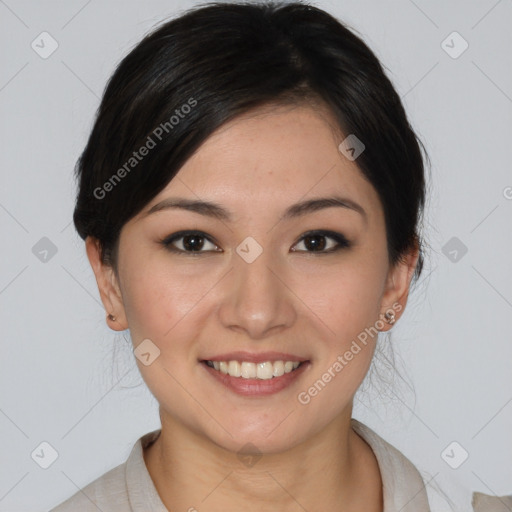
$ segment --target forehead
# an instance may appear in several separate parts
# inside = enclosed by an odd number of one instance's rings
[[[281,212],[284,206],[310,197],[334,195],[346,197],[362,205],[365,210],[378,210],[380,206],[378,196],[372,185],[365,178],[355,162],[349,160],[339,151],[338,146],[345,137],[341,132],[334,119],[327,110],[303,106],[280,106],[272,108],[256,109],[227,123],[214,132],[187,161],[166,188],[153,199],[150,206],[169,196],[176,196],[215,201],[224,204],[232,211],[250,212],[257,208],[276,208]]]

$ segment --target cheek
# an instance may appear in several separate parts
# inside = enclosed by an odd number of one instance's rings
[[[182,404],[187,398],[178,382],[185,382],[189,368],[185,361],[193,361],[195,357],[194,344],[199,326],[191,323],[194,313],[200,310],[200,300],[205,291],[197,281],[173,270],[172,266],[159,263],[157,258],[147,257],[143,268],[133,263],[140,259],[136,257],[125,266],[126,275],[123,298],[132,341],[135,349],[145,338],[151,340],[160,351],[154,362],[146,366],[137,361],[141,373],[147,385],[157,399],[162,403],[171,396],[171,402]]]
[[[299,295],[307,306],[318,316],[328,329],[326,329],[337,348],[341,350],[351,339],[355,337],[366,328],[373,326],[379,317],[380,307],[380,300],[383,291],[385,275],[385,268],[379,264],[379,260],[371,258],[364,260],[358,257],[354,257],[346,260],[337,265],[327,266],[314,274],[309,276],[307,280],[302,279]]]
[[[378,337],[376,322],[378,318],[378,299],[377,286],[362,288],[370,274],[363,277],[356,272],[336,275],[342,286],[337,286],[332,284],[324,289],[324,293],[309,297],[317,301],[316,308],[312,308],[318,316],[329,328],[322,344],[318,344],[318,360],[306,382],[307,388],[300,390],[303,394],[297,397],[300,404],[308,403],[310,414],[324,416],[326,410],[336,415],[343,410],[352,399],[367,373],[371,363]],[[373,279],[369,280],[374,284]]]
[[[200,284],[188,277],[172,271],[172,267],[159,264],[155,258],[146,258],[144,265],[136,265],[136,258],[125,266],[125,271],[123,300],[130,330],[133,338],[147,337],[162,340],[172,331],[173,327],[191,311],[201,296]]]
[[[370,366],[378,336],[380,303],[386,271],[385,258],[368,251],[366,256],[359,253],[347,258],[341,263],[330,266],[315,274],[314,279],[303,282],[300,295],[325,327],[321,330],[325,333],[324,343],[318,345],[318,362],[307,381],[308,389],[302,390],[306,393],[305,400],[310,399],[313,413],[323,414],[322,410],[340,411],[350,401],[363,380]]]

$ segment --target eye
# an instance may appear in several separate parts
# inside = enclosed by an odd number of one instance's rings
[[[172,234],[160,242],[171,252],[188,254],[193,255],[212,251],[217,252],[215,248],[219,249],[217,245],[213,243],[207,235],[198,231],[183,231]],[[201,250],[206,246],[207,250]],[[174,246],[176,242],[180,242]],[[207,247],[209,243],[211,247]]]
[[[331,253],[351,246],[351,244],[342,234],[330,231],[312,231],[303,235],[299,241],[301,243],[306,247],[306,251],[294,249],[291,250],[294,252],[306,252]],[[327,239],[334,240],[335,244],[331,244],[328,250],[324,250],[328,244],[324,241]]]
[[[209,236],[202,232],[198,231],[182,231],[173,234],[160,241],[170,252],[195,256],[202,253],[213,252],[223,252],[216,244],[212,242]],[[302,243],[306,249],[304,250],[291,248],[292,252],[315,252],[321,254],[332,253],[352,245],[342,234],[325,230],[323,231],[314,231],[308,232],[302,236],[294,247]],[[333,243],[329,244],[324,241],[329,238]]]

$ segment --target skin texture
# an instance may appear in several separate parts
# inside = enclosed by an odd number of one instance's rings
[[[397,321],[403,312],[419,251],[412,249],[402,264],[389,266],[383,210],[377,193],[356,166],[337,149],[343,138],[329,112],[306,105],[255,110],[224,125],[201,146],[163,191],[121,229],[117,272],[100,262],[98,241],[88,237],[86,247],[105,309],[117,318],[107,323],[114,330],[130,329],[134,347],[149,337],[161,353],[149,367],[136,360],[143,378],[160,405],[162,436],[144,452],[146,465],[165,506],[171,510],[246,510],[312,511],[320,509],[382,511],[382,484],[376,459],[368,445],[350,428],[353,398],[369,367],[375,347],[376,336],[305,406],[296,397],[309,388],[349,347],[358,334],[376,323],[394,303]],[[288,352],[309,360],[311,364],[288,388],[267,397],[239,397],[212,378],[198,360],[235,350]],[[231,211],[233,218],[230,222],[184,210],[168,209],[145,215],[152,206],[169,196],[212,201]],[[291,220],[278,220],[284,210],[296,202],[336,194],[359,203],[367,216],[347,208],[329,207]],[[199,230],[208,235],[199,254],[174,254],[160,242],[179,230]],[[337,241],[324,237],[325,248],[316,251],[301,238],[306,231],[323,229],[342,233],[352,245],[328,254]],[[235,250],[248,235],[262,246],[263,254],[249,264]],[[253,466],[244,465],[236,454],[249,442],[263,455]],[[175,240],[174,247],[184,250],[183,239]],[[381,332],[392,327],[380,321]]]

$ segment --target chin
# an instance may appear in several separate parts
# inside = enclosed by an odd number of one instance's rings
[[[231,423],[225,426],[226,430],[232,434],[232,436],[222,429],[216,429],[215,433],[206,434],[210,441],[224,449],[239,455],[246,453],[256,452],[262,454],[282,453],[295,447],[307,438],[307,433],[304,429],[303,423],[300,432],[295,430],[291,431],[285,424],[287,420],[279,424],[283,420],[279,418],[279,421],[273,421],[263,422],[259,421],[248,423]],[[296,429],[300,422],[294,421],[290,421],[289,427]]]

